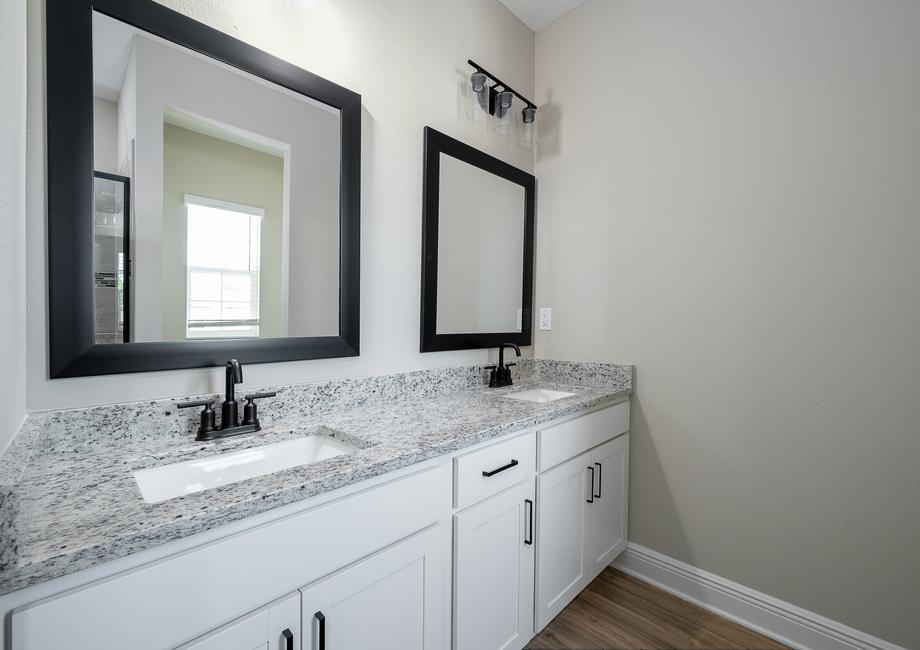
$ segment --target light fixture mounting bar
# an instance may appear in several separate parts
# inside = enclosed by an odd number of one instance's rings
[[[491,87],[494,88],[499,87],[512,93],[522,101],[530,108],[537,108],[536,104],[535,104],[520,93],[515,90],[496,76],[475,62],[471,59],[468,59],[468,64],[474,68],[478,72],[484,74],[492,80],[495,85]]]

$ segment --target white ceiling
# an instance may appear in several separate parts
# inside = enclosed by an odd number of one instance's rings
[[[522,20],[526,25],[536,32],[542,29],[564,14],[580,5],[585,0],[500,0],[503,4]]]

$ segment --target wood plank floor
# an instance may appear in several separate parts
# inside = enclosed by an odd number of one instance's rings
[[[755,650],[770,650],[787,649],[784,645],[614,569],[608,567],[538,635],[526,646],[530,650],[643,650],[672,649],[727,650],[732,649]]]

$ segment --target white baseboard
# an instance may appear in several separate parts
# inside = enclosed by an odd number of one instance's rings
[[[899,646],[864,633],[840,623],[674,559],[635,543],[629,543],[627,548],[613,564],[617,569],[790,646],[804,650],[906,650]]]

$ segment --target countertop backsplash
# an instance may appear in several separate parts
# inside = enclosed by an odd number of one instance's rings
[[[197,431],[200,409],[177,409],[179,402],[213,398],[218,412],[222,394],[212,393],[146,401],[31,413],[5,455],[0,460],[0,486],[13,482],[31,454],[71,453],[110,446],[118,447],[156,440],[187,442]],[[259,417],[263,427],[295,425],[297,420],[332,411],[355,408],[369,404],[432,396],[484,386],[488,380],[488,371],[479,365],[413,371],[388,375],[342,379],[272,387],[237,389],[238,402],[246,393],[273,389],[278,395],[259,401]],[[515,381],[539,380],[588,386],[620,386],[626,389],[632,387],[633,366],[609,363],[560,361],[540,359],[517,359],[511,370]],[[41,438],[36,446],[34,436]]]

